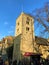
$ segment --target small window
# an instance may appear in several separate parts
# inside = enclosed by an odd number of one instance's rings
[[[18,24],[19,26],[19,21]]]
[[[30,21],[29,17],[27,17],[27,20]]]
[[[26,21],[26,24],[29,24],[29,21]]]
[[[17,33],[19,30],[20,29],[17,29]]]
[[[29,31],[29,27],[26,27],[26,31]]]
[[[31,20],[32,22],[32,19]]]

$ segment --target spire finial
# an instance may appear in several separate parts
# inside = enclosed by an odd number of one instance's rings
[[[22,3],[22,14],[23,12],[23,1]]]
[[[23,4],[22,6],[22,13],[23,11]]]

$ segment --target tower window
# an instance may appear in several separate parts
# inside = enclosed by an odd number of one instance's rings
[[[29,21],[26,21],[26,24],[29,24]]]
[[[19,26],[19,21],[18,24]]]
[[[29,17],[27,17],[27,20],[30,21]]]
[[[19,30],[20,29],[17,29],[17,33]]]
[[[32,22],[32,19],[31,20]]]
[[[26,31],[29,31],[29,27],[26,27]]]

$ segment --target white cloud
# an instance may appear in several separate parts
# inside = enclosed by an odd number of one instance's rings
[[[9,34],[13,33],[12,29],[11,31],[8,31]]]
[[[8,22],[4,22],[4,25],[8,25]]]

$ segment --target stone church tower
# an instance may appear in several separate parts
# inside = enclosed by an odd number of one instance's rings
[[[17,55],[21,53],[23,55],[26,53],[33,53],[34,49],[33,46],[34,48],[34,38],[35,40],[34,35],[34,21],[33,17],[28,14],[22,13],[21,14],[17,19],[16,22],[15,35],[14,48],[13,55],[13,59],[15,55],[16,58],[16,54]],[[21,55],[17,56],[18,57]],[[18,50],[18,54],[17,53]]]
[[[21,34],[21,38],[20,49],[22,52],[33,52],[33,45],[32,41],[33,43],[34,33],[34,19],[32,18],[33,17],[29,15],[24,13],[21,13],[21,14],[16,21],[15,36],[17,36]]]

